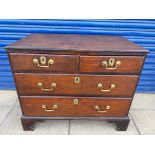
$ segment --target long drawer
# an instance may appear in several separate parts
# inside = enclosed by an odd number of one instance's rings
[[[28,54],[14,53],[10,53],[10,58],[14,72],[22,72],[20,71],[27,72],[60,72],[73,73],[75,72],[76,60],[76,56],[68,55],[61,55],[43,54]]]
[[[123,74],[127,73],[134,74],[139,74],[140,71],[144,60],[144,57],[136,56],[138,57],[132,56],[80,56],[80,72],[83,73],[116,73]]]
[[[53,74],[31,74],[19,73],[15,73],[15,77],[17,88],[19,92],[20,95],[41,95],[45,96],[54,95],[67,95],[88,96],[103,96],[130,97],[133,95],[136,85],[138,78],[138,76],[134,76],[108,75],[110,76],[106,75],[105,76],[101,75],[69,75],[63,74],[59,75]]]
[[[131,103],[131,99],[127,98],[97,98],[89,97],[91,98],[77,97],[79,98],[73,97],[20,97],[22,109],[25,116],[114,116],[126,116],[128,113],[129,108]]]

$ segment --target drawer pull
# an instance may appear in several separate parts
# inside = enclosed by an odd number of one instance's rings
[[[98,88],[100,88],[102,92],[109,92],[114,88],[117,86],[115,84],[111,84],[109,89],[103,89],[103,86],[100,82],[98,85]]]
[[[55,86],[56,88],[56,83],[51,83],[51,88],[43,88],[43,84],[40,82],[39,81],[38,86],[41,87],[42,92],[43,91],[53,91],[54,89]]]
[[[111,58],[107,61],[102,61],[102,66],[106,66],[106,70],[113,70],[117,69],[117,68],[121,63],[121,61],[115,61],[115,59],[113,58]]]
[[[97,112],[102,113],[106,113],[110,108],[110,106],[105,106],[105,110],[100,110],[99,106],[95,106],[95,110],[96,108]]]
[[[43,56],[41,57],[40,58],[40,63],[39,65],[39,60],[37,59],[33,59],[33,63],[36,64],[37,64],[38,67],[43,68],[49,68],[52,63],[53,65],[54,61],[53,59],[49,59],[47,63],[47,58]],[[46,64],[48,65],[45,65]]]
[[[42,108],[47,112],[54,112],[55,110],[55,108],[56,110],[58,106],[57,105],[53,105],[53,107],[51,104],[51,108],[49,108],[45,105],[42,105]]]

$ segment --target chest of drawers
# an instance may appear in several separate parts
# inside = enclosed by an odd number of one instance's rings
[[[127,129],[130,120],[128,114],[136,88],[145,58],[147,54],[147,51],[141,47],[130,42],[122,37],[103,36],[91,35],[76,35],[54,34],[33,34],[7,47],[7,49],[14,77],[17,91],[22,111],[21,121],[24,130],[33,130],[35,122],[51,119],[90,119],[103,120],[115,123],[118,131],[123,131]]]

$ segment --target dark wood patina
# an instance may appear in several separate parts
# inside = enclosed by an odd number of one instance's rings
[[[38,121],[51,120],[57,119],[55,120],[69,119],[67,120],[80,119],[103,120],[116,123],[117,127],[116,129],[120,131],[126,131],[130,120],[128,114],[144,62],[145,58],[147,54],[147,50],[133,43],[122,37],[112,36],[86,35],[49,34],[33,34],[7,47],[8,54],[15,81],[21,107],[23,116],[22,114],[21,120],[24,130],[33,130],[34,123]],[[107,62],[107,67],[104,63]]]

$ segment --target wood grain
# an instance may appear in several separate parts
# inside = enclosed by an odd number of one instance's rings
[[[140,57],[126,56],[80,56],[80,72],[83,73],[115,73],[130,74],[140,74],[138,73],[142,70],[141,69],[144,59],[144,57]],[[116,61],[121,61],[121,64],[114,70],[106,70],[106,66],[104,66],[102,65],[102,61],[107,61],[111,58],[114,58],[116,63]]]
[[[94,116],[121,116],[119,117],[125,116],[128,114],[129,106],[130,108],[131,99],[125,98],[124,99],[118,98],[90,98],[84,97],[86,98],[80,97],[54,97],[20,97],[21,99],[21,103],[24,115],[27,116],[91,116],[89,117]],[[42,105],[46,105],[50,110],[51,106],[56,105],[58,106],[57,109],[56,108],[54,112],[46,112],[42,107]],[[103,113],[99,113],[95,108],[95,106],[99,106],[100,108],[100,110],[104,110],[106,105],[110,106],[110,109],[106,111],[108,112]],[[79,104],[75,105],[73,103],[73,99],[75,99],[75,98],[79,100]]]
[[[33,130],[35,122],[47,120],[62,119],[85,119],[106,121],[113,122],[117,125],[117,130],[124,131],[127,129],[130,119],[128,116],[129,109],[133,98],[145,58],[147,54],[147,50],[133,43],[122,37],[97,35],[81,35],[59,34],[33,34],[6,47],[14,77],[21,107],[23,115],[21,118],[22,126],[25,131]],[[54,59],[54,64],[47,68],[38,68],[37,65],[32,63],[33,58],[38,59],[41,57],[39,56],[45,56],[49,59]],[[101,65],[102,61],[106,61],[110,58],[114,58],[117,60],[121,61],[121,65],[115,70],[107,70]],[[59,107],[53,112],[46,112],[42,107],[43,104],[50,108],[54,103]],[[99,82],[103,85],[103,89],[108,90],[113,83],[117,86],[108,92],[102,92],[98,86]],[[42,90],[38,83],[42,83],[44,89],[50,89],[53,82],[57,84],[53,91],[46,91]],[[105,110],[105,106],[110,106],[110,109],[103,113],[98,113],[94,106],[99,106],[99,110]],[[80,83],[75,83],[75,77],[80,77]],[[73,99],[78,99],[80,104],[73,104]]]
[[[28,54],[14,53],[10,53],[10,58],[13,70],[16,72],[50,72],[54,72],[58,73],[60,72],[73,73],[75,72],[76,58],[75,56],[64,55],[60,55],[42,54]],[[41,56],[45,56],[47,58],[47,62],[50,59],[54,60],[54,64],[49,65],[49,68],[46,68],[38,67],[36,63],[35,65],[33,62],[33,59],[38,59],[39,61]],[[44,64],[47,65],[47,64],[48,63]],[[40,62],[39,63],[40,65]]]
[[[41,74],[29,74],[15,73],[15,78],[17,82],[16,84],[20,95],[52,95],[50,96],[57,95],[70,95],[95,96],[123,96],[130,97],[133,95],[136,85],[138,78],[138,76],[132,76],[106,75],[104,76],[98,75],[69,75]],[[53,91],[42,91],[40,87],[39,88],[37,84],[40,82],[43,83],[43,88],[51,88],[51,83],[56,83],[57,86],[55,87]],[[98,83],[102,83],[104,87],[104,89],[109,89],[111,85],[111,84],[115,84],[117,88],[113,88],[110,92],[102,92],[100,88],[98,88]],[[74,81],[75,77],[79,77],[80,79],[80,83],[75,83]]]
[[[76,51],[81,52],[88,51],[88,53],[95,52],[99,52],[99,53],[104,51],[108,53],[108,52],[113,51],[113,54],[120,52],[126,53],[127,52],[133,53],[137,52],[141,53],[145,53],[148,51],[147,50],[133,43],[122,37],[114,36],[94,35],[80,35],[58,34],[33,34],[13,44],[8,46],[7,49],[35,49],[42,50],[61,51]]]

